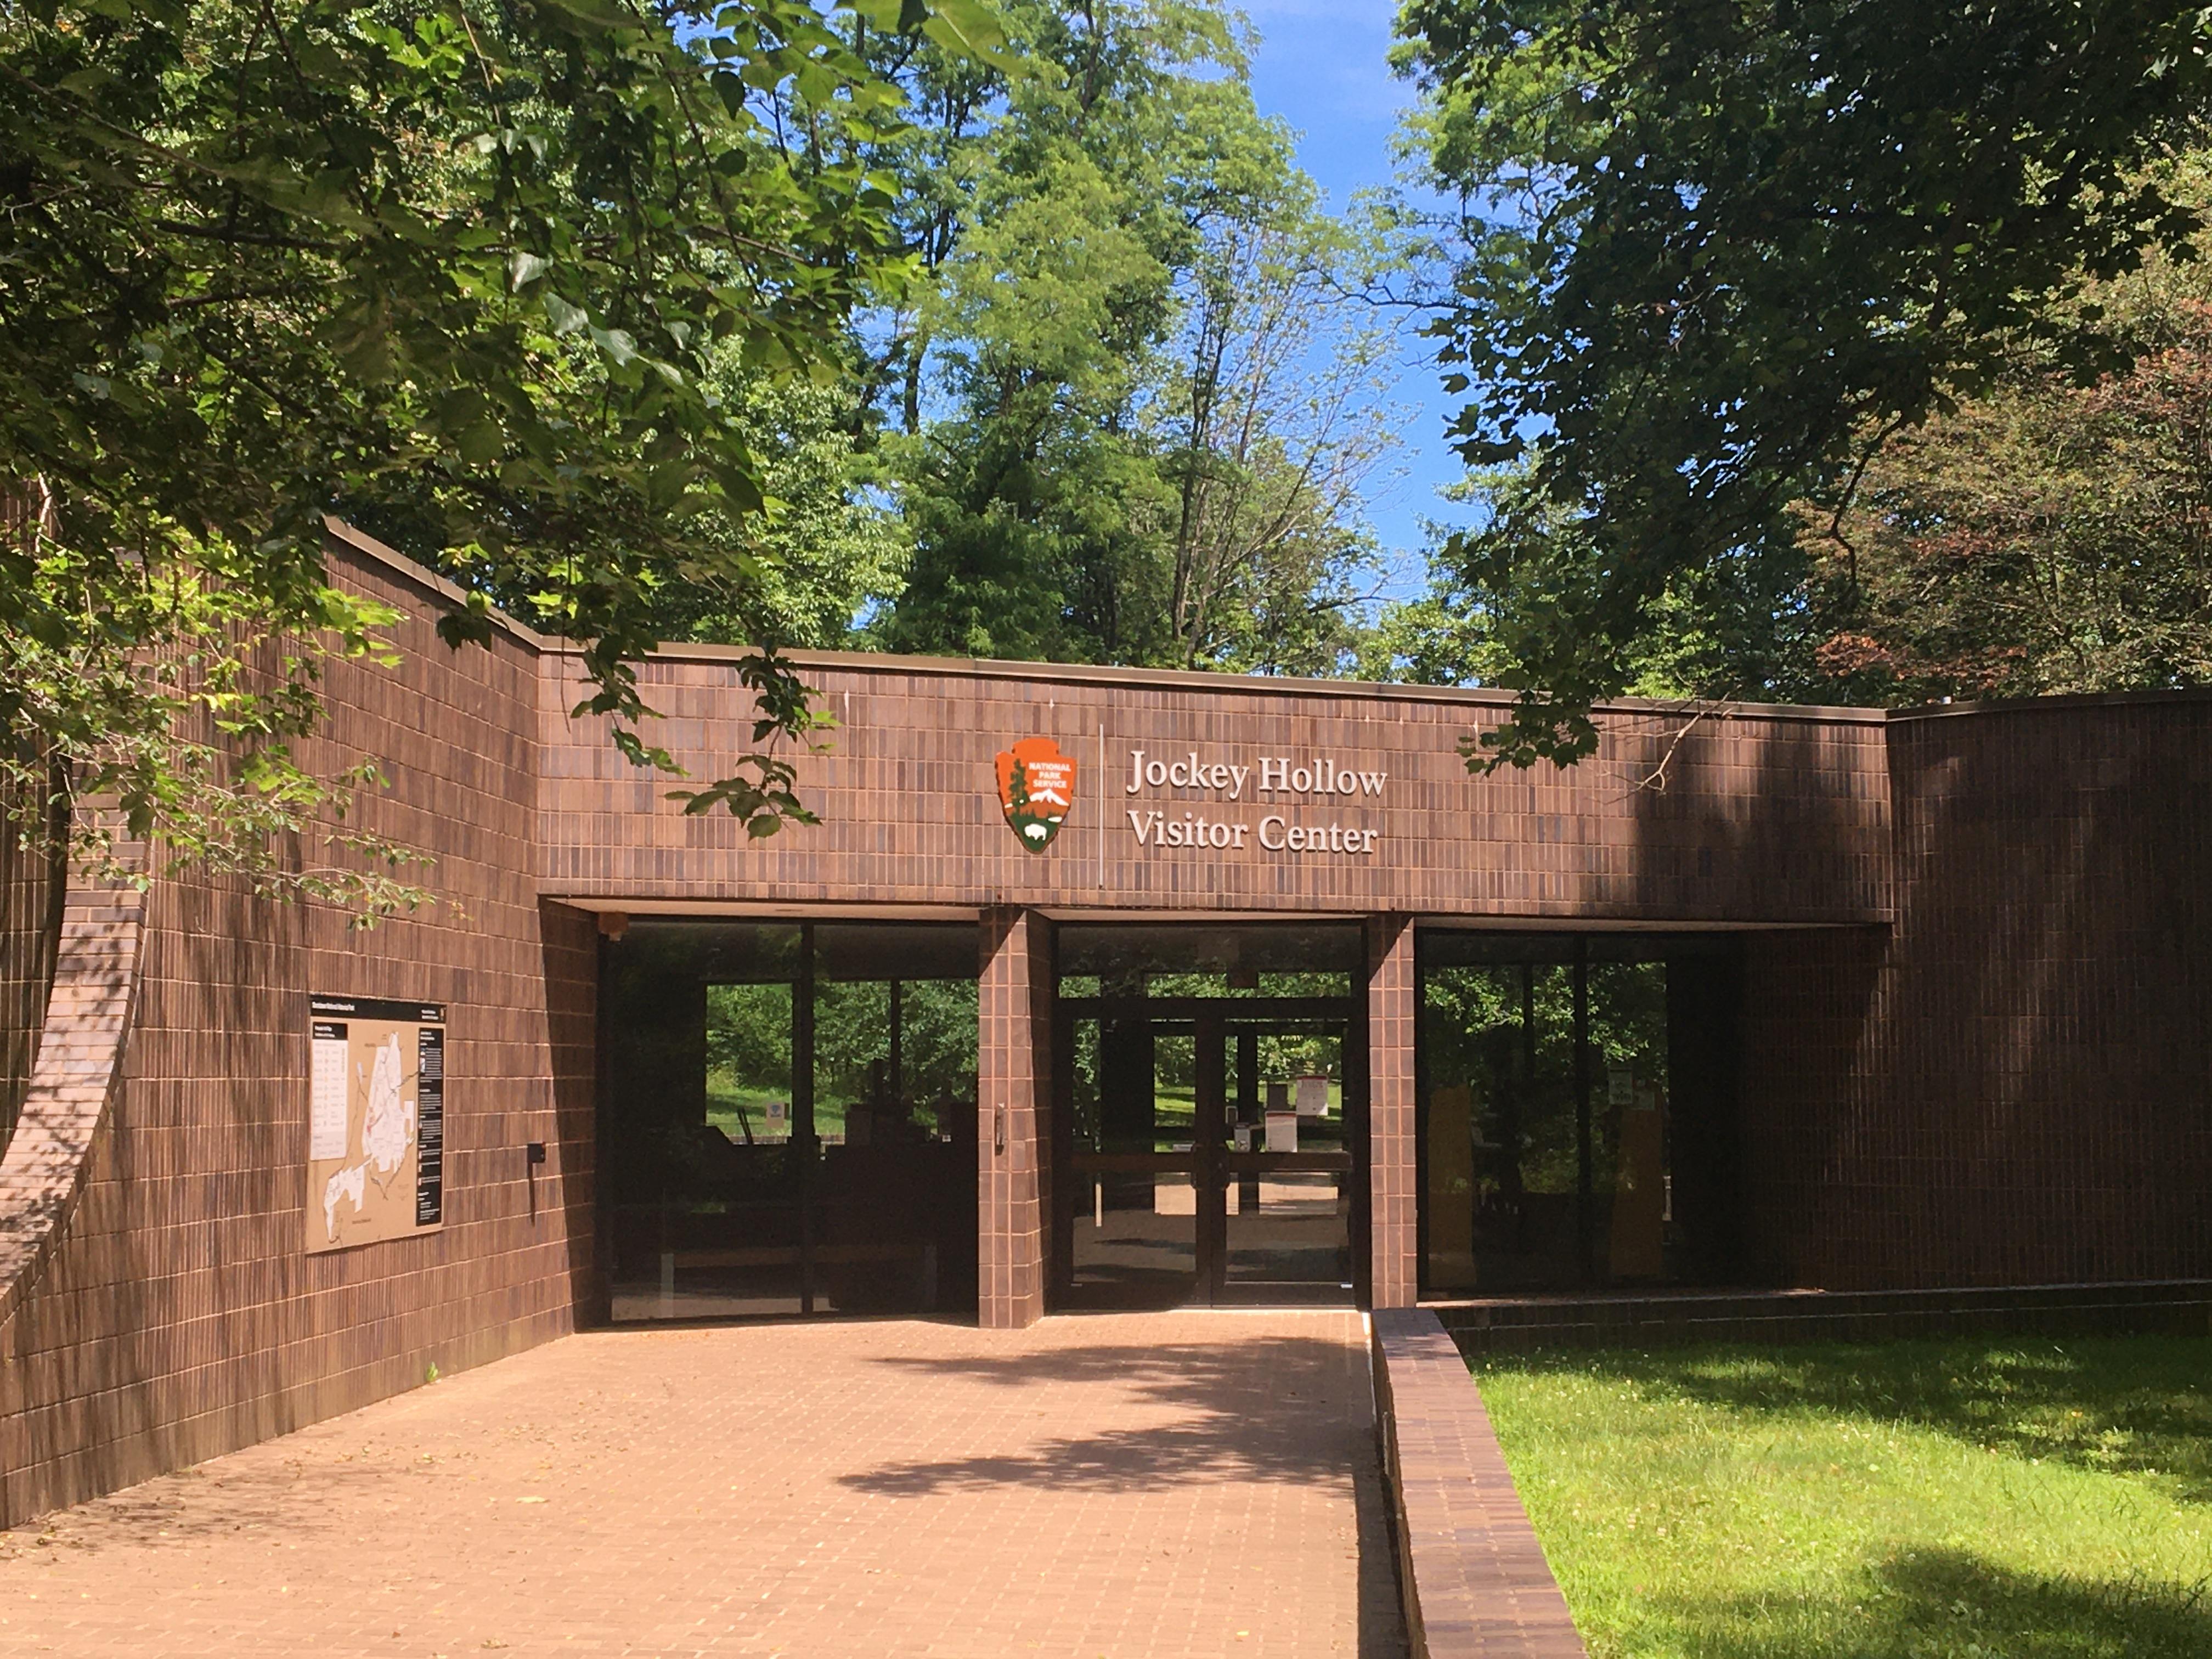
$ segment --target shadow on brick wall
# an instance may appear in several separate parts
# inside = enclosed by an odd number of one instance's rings
[[[564,1227],[573,1320],[580,1326],[605,1322],[606,1293],[597,1273],[595,1244],[599,1078],[597,1011],[600,962],[596,917],[588,913],[550,901],[540,901],[541,934],[552,1075],[553,1139],[547,1166],[532,1173],[532,1204],[540,1215],[553,1202],[565,1211]]]
[[[1844,1289],[2189,1277],[2212,1261],[2212,1002],[2202,941],[2212,935],[2212,866],[2201,801],[2201,758],[2212,743],[2212,702],[2179,698],[2035,706],[1894,721],[1890,728],[1897,921],[1889,935],[1816,933],[1756,939],[1748,951],[1743,1114],[1752,1170],[1750,1198],[1761,1264],[1774,1279]]]

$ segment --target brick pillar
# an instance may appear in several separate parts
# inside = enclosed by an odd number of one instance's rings
[[[1048,922],[1035,911],[995,906],[982,913],[979,1018],[978,1226],[980,1323],[986,1328],[1017,1328],[1035,1322],[1044,1312],[1046,1225],[1049,1212],[1052,978]]]
[[[1413,1305],[1417,1296],[1417,1261],[1414,1049],[1416,1023],[1413,927],[1406,915],[1370,917],[1368,927],[1369,1130],[1370,1306],[1378,1309]]]

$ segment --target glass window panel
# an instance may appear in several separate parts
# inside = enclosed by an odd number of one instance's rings
[[[1268,1299],[1340,1301],[1351,1290],[1349,1172],[1257,1170],[1236,1178],[1225,1224],[1225,1282],[1231,1291],[1250,1293],[1266,1286]]]
[[[1121,978],[1134,975],[1219,975],[1238,979],[1273,973],[1353,975],[1364,969],[1364,938],[1358,922],[1287,923],[1068,923],[1062,924],[1056,935],[1057,967],[1063,975]]]
[[[1073,1285],[1093,1304],[1166,1305],[1188,1299],[1196,1282],[1198,1194],[1190,1173],[1178,1172],[1085,1172],[1076,1175],[1072,1263]]]
[[[1672,1275],[1667,1123],[1667,971],[1662,961],[1590,961],[1587,971],[1589,1192],[1582,1185],[1583,1124],[1575,1051],[1575,968],[1558,961],[1555,940],[1527,939],[1524,959],[1441,964],[1437,958],[1503,953],[1511,936],[1489,936],[1480,953],[1460,949],[1470,935],[1447,935],[1449,949],[1424,949],[1421,1068],[1425,1084],[1421,1186],[1425,1286],[1441,1293],[1565,1288],[1591,1279],[1600,1282],[1656,1281]]]
[[[635,926],[605,954],[601,1028],[608,1081],[601,1139],[615,1318],[716,1317],[818,1311],[933,1311],[974,1304],[977,986],[974,927],[887,929],[891,937],[870,941],[859,924],[841,927],[837,961],[849,975],[877,962],[941,978],[812,978],[811,1107],[801,1077],[801,1004],[810,981],[798,926],[653,921]],[[944,948],[951,933],[965,944],[964,954]]]
[[[974,923],[856,921],[817,923],[815,928],[817,980],[976,980],[981,971],[979,930]]]
[[[822,1311],[927,1313],[973,1304],[975,1272],[977,984],[971,980],[818,981],[816,1005],[816,1109],[819,1144],[811,1177],[815,1306]]]

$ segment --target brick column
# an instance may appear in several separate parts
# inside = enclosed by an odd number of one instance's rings
[[[1417,1263],[1414,1046],[1416,1024],[1413,927],[1406,915],[1370,917],[1368,927],[1369,1128],[1370,1297],[1376,1309],[1412,1306],[1417,1297]]]
[[[1052,994],[1049,923],[1036,913],[1011,907],[993,907],[982,916],[978,1053],[978,1171],[979,1322],[985,1328],[1018,1328],[1036,1322],[1044,1310],[1047,1222],[1049,1211]]]

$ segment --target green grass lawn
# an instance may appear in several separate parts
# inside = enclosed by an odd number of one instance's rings
[[[2056,1342],[2021,1339],[1498,1358],[1474,1370],[1521,1492],[1592,1653],[1601,1659],[2197,1659],[2212,1655],[2212,1340],[2126,1337]]]
[[[740,1106],[755,1135],[766,1135],[768,1103],[774,1098],[789,1103],[790,1090],[764,1090],[737,1085],[726,1069],[715,1068],[708,1073],[706,1121],[741,1145],[745,1139],[739,1112]],[[815,1124],[817,1135],[842,1135],[845,1132],[846,1103],[839,1101],[817,1098],[815,1109]]]

